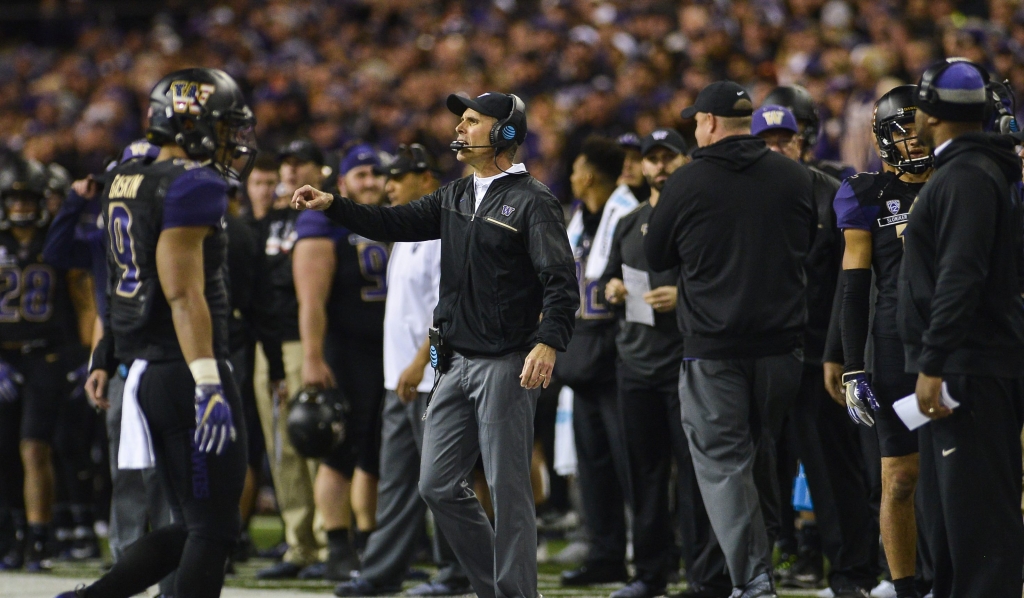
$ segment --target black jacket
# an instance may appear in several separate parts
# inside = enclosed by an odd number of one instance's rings
[[[974,133],[958,136],[936,156],[935,171],[914,202],[904,234],[905,250],[899,277],[897,319],[906,354],[908,372],[938,376],[949,374],[1013,377],[1024,376],[1024,302],[1021,297],[1024,231],[1020,195],[1021,163],[1013,151],[1013,142],[1001,136]]]
[[[802,345],[807,315],[804,263],[818,226],[810,176],[805,166],[769,150],[759,137],[733,136],[693,152],[694,161],[676,170],[667,181],[651,218],[644,250],[652,270],[664,270],[680,265],[680,302],[677,310],[686,357],[713,359],[752,358],[786,353]]]
[[[466,355],[497,356],[528,349],[539,342],[564,352],[573,331],[579,300],[578,284],[561,208],[548,188],[527,174],[510,174],[492,182],[479,208],[474,212],[474,176],[459,179],[407,205],[395,207],[364,206],[338,196],[324,214],[358,234],[379,241],[420,241],[442,239],[439,300],[434,312],[434,323],[451,349]]]
[[[837,228],[833,200],[841,184],[838,179],[812,166],[806,166],[812,178],[812,189],[817,215],[817,231],[806,260],[808,321],[804,341],[804,362],[821,364],[825,349],[835,292],[843,258],[841,233]]]

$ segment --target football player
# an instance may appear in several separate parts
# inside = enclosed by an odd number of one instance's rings
[[[375,528],[376,491],[379,463],[379,416],[384,393],[383,352],[383,327],[387,286],[386,281],[389,246],[358,236],[328,219],[322,212],[308,211],[298,216],[294,263],[295,287],[299,302],[299,325],[304,357],[302,372],[303,385],[326,389],[340,388],[351,409],[346,440],[320,464],[315,484],[316,503],[323,516],[330,554],[325,566],[308,569],[301,577],[323,576],[334,581],[346,581],[358,563],[349,540],[349,496],[354,517],[353,547],[360,551],[369,533]],[[356,145],[345,154],[339,166],[338,184],[342,193],[365,205],[380,205],[384,199],[384,177],[373,170],[382,166],[377,153],[368,145]]]
[[[115,360],[130,365],[124,391],[119,466],[129,468],[154,465],[171,487],[175,524],[154,530],[133,544],[107,574],[90,586],[62,594],[61,598],[102,596],[116,598],[136,595],[177,568],[176,596],[203,598],[220,596],[226,558],[237,537],[240,524],[239,502],[246,470],[246,439],[238,392],[228,365],[228,320],[230,313],[225,268],[227,239],[224,223],[227,201],[227,176],[243,179],[254,158],[253,115],[235,81],[222,70],[195,68],[174,72],[158,82],[150,94],[148,140],[162,149],[154,162],[129,161],[112,169],[100,200],[110,242],[107,248],[110,330],[95,352],[113,339]],[[86,390],[95,397],[104,394],[110,372],[97,367],[90,374]]]
[[[882,459],[882,492],[880,522],[884,548],[898,598],[916,595],[914,585],[917,536],[914,506],[914,497],[918,474],[918,434],[908,430],[893,410],[893,402],[915,392],[916,377],[905,372],[903,347],[897,329],[896,308],[897,280],[903,253],[902,235],[913,201],[933,170],[930,149],[919,144],[914,125],[916,85],[903,85],[891,90],[876,103],[872,128],[884,166],[881,173],[860,173],[844,181],[834,200],[837,221],[846,241],[843,263],[844,288],[841,315],[844,362],[841,391],[835,373],[826,373],[826,382],[835,397],[844,396],[850,415],[856,422],[876,427]],[[870,382],[865,370],[865,349],[869,333],[873,340],[874,367]],[[877,288],[873,326],[869,331],[870,298],[872,274]]]
[[[20,511],[22,500],[17,495],[24,491],[23,501],[28,529],[13,546],[0,564],[1,569],[19,568],[24,564],[27,570],[36,572],[47,567],[46,548],[50,534],[55,496],[55,476],[52,456],[57,423],[66,406],[71,387],[66,376],[78,366],[69,360],[69,349],[77,344],[77,325],[68,286],[68,273],[44,263],[42,252],[49,217],[45,205],[49,176],[45,167],[35,161],[16,156],[0,172],[0,199],[3,209],[0,230],[0,401],[0,475],[5,481],[6,504],[14,511]],[[24,484],[19,483],[23,466]]]

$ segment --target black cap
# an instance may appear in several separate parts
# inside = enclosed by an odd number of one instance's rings
[[[474,99],[467,98],[454,94],[449,95],[446,101],[447,108],[457,116],[461,116],[468,107],[482,114],[499,119],[506,118],[512,112],[513,100],[509,95],[497,92],[487,92]]]
[[[280,148],[278,154],[279,160],[282,161],[290,157],[294,157],[306,162],[313,162],[320,166],[324,165],[325,161],[322,151],[311,141],[307,139],[297,139]]]
[[[686,144],[683,138],[675,129],[667,128],[663,128],[654,131],[644,137],[641,143],[641,155],[646,156],[650,151],[656,147],[663,147],[677,154],[686,154]]]
[[[379,175],[394,177],[410,172],[420,172],[431,171],[435,173],[439,172],[434,159],[422,144],[412,144],[400,146],[395,159],[389,163],[374,167],[374,172]]]
[[[731,81],[717,81],[706,86],[698,95],[694,105],[681,111],[681,117],[685,119],[693,118],[698,112],[707,113],[723,117],[736,117],[751,116],[753,112],[753,105],[750,97],[746,90],[736,83]]]

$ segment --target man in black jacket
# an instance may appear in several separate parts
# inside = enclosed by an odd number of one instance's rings
[[[841,182],[834,177],[804,162],[811,178],[818,228],[806,260],[808,321],[804,337],[804,367],[800,390],[787,416],[782,437],[777,445],[782,517],[779,543],[782,556],[775,580],[783,587],[816,587],[823,576],[822,551],[830,563],[829,585],[837,598],[855,597],[872,588],[877,577],[870,563],[874,556],[870,547],[877,543],[877,530],[872,534],[857,430],[841,407],[831,400],[824,385],[823,357],[842,257],[842,244],[832,203]],[[769,148],[801,163],[807,138],[801,134],[795,112],[784,106],[765,104],[753,113],[752,133],[765,139]],[[800,530],[793,530],[794,514],[790,507],[791,481],[797,475],[797,459],[803,464],[814,504],[815,522],[804,521]]]
[[[935,171],[914,202],[903,237],[906,246],[898,283],[897,321],[906,356],[908,372],[917,374],[916,395],[921,413],[933,420],[920,430],[920,486],[929,548],[934,560],[934,596],[1012,596],[1021,590],[1020,566],[1024,558],[1024,526],[1020,515],[1021,471],[1020,431],[1024,422],[1024,304],[1022,300],[1022,210],[1018,187],[1022,169],[1010,139],[981,133],[985,117],[987,72],[964,60],[951,59],[932,66],[922,76],[918,91],[917,132],[924,144],[935,148]]]
[[[363,205],[305,186],[296,191],[291,204],[298,209],[318,209],[356,233],[379,241],[422,241],[441,238],[441,280],[432,336],[440,338],[432,347],[441,375],[426,414],[419,489],[469,576],[475,592],[482,597],[513,596],[533,598],[537,591],[535,512],[530,477],[534,411],[541,386],[549,383],[557,351],[564,351],[572,335],[579,298],[578,282],[560,206],[548,189],[511,160],[526,135],[525,106],[517,96],[491,92],[472,99],[450,95],[446,106],[461,118],[452,150],[475,172],[409,204],[390,208]],[[482,456],[496,516],[493,529],[467,481],[478,455]]]
[[[743,598],[775,596],[771,572],[771,543],[765,521],[777,525],[778,486],[774,473],[774,438],[789,402],[797,393],[801,380],[803,335],[807,316],[804,264],[817,225],[809,175],[803,166],[768,149],[763,140],[750,135],[752,106],[748,93],[735,83],[726,81],[709,84],[682,116],[697,119],[695,160],[677,170],[667,182],[649,223],[644,250],[652,270],[680,267],[679,324],[684,337],[684,358],[679,376],[683,423],[698,479],[714,532],[723,546],[733,583]]]

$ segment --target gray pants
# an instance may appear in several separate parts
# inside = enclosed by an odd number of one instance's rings
[[[424,425],[423,417],[430,394],[420,393],[410,404],[403,404],[395,392],[388,389],[384,400],[382,423],[380,474],[378,485],[377,528],[370,536],[363,555],[360,576],[377,586],[400,585],[410,565],[427,508],[418,491]],[[435,533],[435,551],[441,567],[437,578],[442,581],[465,581],[465,575],[439,529]]]
[[[742,587],[759,574],[771,571],[772,535],[777,534],[779,511],[779,488],[775,473],[774,442],[779,434],[784,415],[799,391],[802,371],[802,352],[754,359],[716,360],[688,360],[682,362],[679,385],[682,423],[690,448],[697,479],[712,527],[724,553],[734,586]]]
[[[110,407],[106,415],[106,421],[108,434],[112,490],[109,529],[109,545],[113,560],[117,562],[127,548],[151,529],[157,529],[171,524],[173,520],[170,505],[155,468],[139,470],[119,470],[117,464],[120,438],[122,402],[125,379],[115,374],[110,380],[107,391]],[[174,590],[174,572],[159,582],[161,593],[166,596],[172,595]]]
[[[439,526],[451,543],[453,551],[466,570],[474,591],[483,598],[510,597],[535,598],[537,593],[536,520],[530,474],[534,414],[540,391],[522,389],[519,378],[527,354],[515,353],[497,358],[453,356],[451,370],[442,377],[428,410],[424,434],[419,487]],[[481,455],[494,509],[495,521],[493,529],[472,489],[470,478],[477,456]]]

